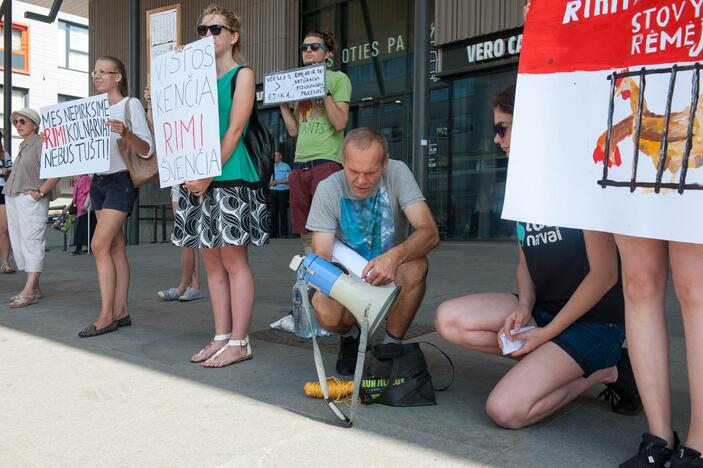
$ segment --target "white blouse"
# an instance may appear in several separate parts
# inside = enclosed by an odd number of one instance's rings
[[[109,119],[115,119],[124,122],[124,111],[126,100],[129,99],[131,123],[131,131],[138,137],[144,141],[149,145],[149,150],[147,154],[140,156],[148,157],[153,154],[154,145],[151,133],[149,130],[145,112],[139,100],[135,98],[125,97],[124,99],[109,107]],[[127,167],[117,145],[117,140],[121,137],[116,133],[111,131],[110,144],[110,167],[108,171],[100,173],[98,175],[104,175],[127,171]]]

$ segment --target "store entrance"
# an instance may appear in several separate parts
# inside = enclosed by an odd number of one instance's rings
[[[406,114],[407,100],[403,96],[381,101],[363,102],[350,108],[349,119],[347,131],[355,128],[366,127],[377,129],[386,137],[389,147],[389,152],[392,158],[409,163],[409,157],[407,151]]]

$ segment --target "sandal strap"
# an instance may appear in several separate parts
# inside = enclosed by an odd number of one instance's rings
[[[227,340],[231,338],[231,333],[225,333],[227,334],[216,335],[214,336],[213,341],[222,341]]]
[[[227,346],[237,346],[241,347],[249,345],[249,339],[248,335],[242,340],[233,340],[231,338],[228,342]]]

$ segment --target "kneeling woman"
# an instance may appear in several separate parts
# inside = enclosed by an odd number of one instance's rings
[[[608,384],[607,396],[616,412],[634,415],[641,407],[626,351],[621,349],[624,338],[624,304],[616,245],[611,234],[521,223],[517,223],[517,231],[520,247],[517,273],[518,296],[507,293],[484,293],[472,294],[444,302],[438,308],[435,319],[436,327],[442,337],[449,341],[479,352],[502,355],[499,333],[503,332],[511,340],[525,340],[525,344],[510,356],[520,361],[500,380],[489,396],[486,405],[489,416],[500,426],[516,429],[531,425],[548,416],[596,384]],[[505,153],[509,154],[515,87],[509,87],[494,101],[495,141]],[[510,332],[529,325],[538,327],[512,337]]]

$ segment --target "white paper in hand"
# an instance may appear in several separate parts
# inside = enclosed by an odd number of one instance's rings
[[[526,340],[521,340],[509,341],[503,332],[500,333],[501,345],[503,355],[511,354],[521,348],[525,344]],[[537,327],[532,325],[523,327],[518,330],[510,330],[511,336],[513,336],[525,332],[532,329]]]

